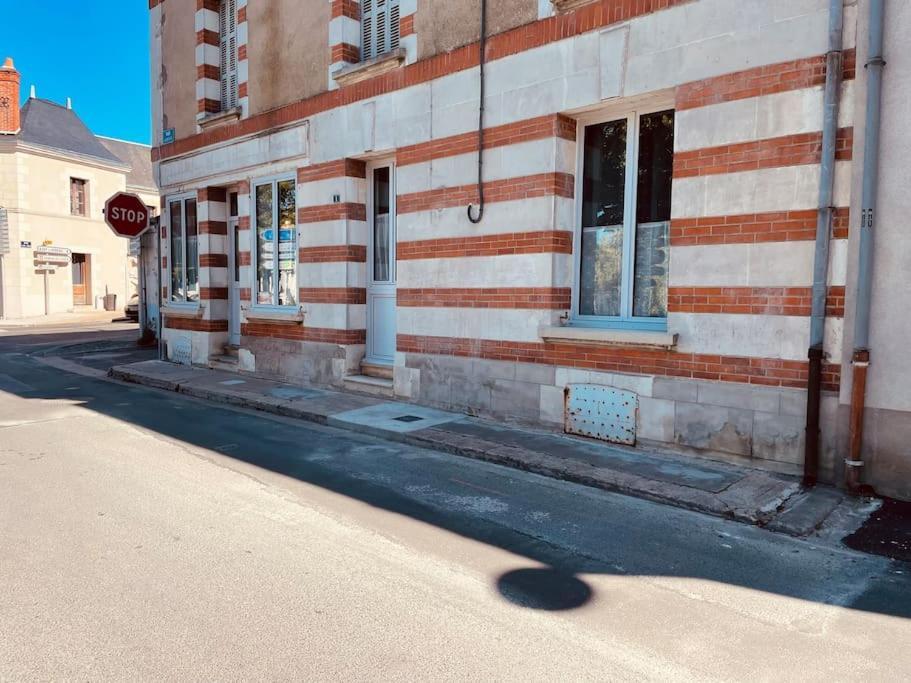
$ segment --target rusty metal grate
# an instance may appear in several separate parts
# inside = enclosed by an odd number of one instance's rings
[[[636,441],[636,427],[638,404],[638,398],[635,393],[607,386],[590,384],[572,384],[567,386],[565,402],[565,429],[567,433],[582,435],[615,443],[634,445]]]

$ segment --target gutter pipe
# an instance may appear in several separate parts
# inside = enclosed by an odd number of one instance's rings
[[[885,62],[883,58],[884,0],[869,0],[869,48],[865,66],[867,82],[861,216],[854,330],[853,374],[849,430],[849,456],[845,461],[845,486],[851,493],[859,493],[862,467],[863,425],[867,372],[870,361],[869,340],[873,261],[873,233],[876,217],[879,177],[882,77]]]
[[[820,412],[824,337],[831,227],[834,210],[833,204],[839,101],[842,74],[844,9],[842,0],[830,0],[825,86],[824,91],[824,110],[818,207],[813,274],[810,342],[808,351],[809,365],[807,392],[806,430],[803,485],[814,486],[818,477],[820,433]]]
[[[478,145],[478,165],[477,188],[479,202],[476,216],[472,213],[473,205],[469,204],[467,211],[467,216],[471,223],[476,224],[482,220],[484,211],[483,166],[484,130],[485,71],[486,49],[486,0],[481,0],[480,7],[479,73],[479,98]]]

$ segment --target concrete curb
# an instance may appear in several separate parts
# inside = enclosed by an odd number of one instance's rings
[[[496,464],[560,480],[631,496],[753,525],[798,537],[815,533],[844,497],[840,491],[822,486],[806,492],[794,481],[780,478],[765,472],[747,470],[743,477],[718,492],[658,480],[524,448],[520,446],[489,441],[479,437],[450,431],[442,424],[411,432],[396,432],[366,424],[333,419],[339,409],[319,409],[320,399],[294,400],[223,387],[212,388],[197,383],[213,371],[183,366],[171,366],[151,372],[135,366],[112,366],[107,375],[116,380],[153,387],[220,404],[245,408],[334,427],[402,443]],[[370,401],[376,404],[390,402],[335,392],[352,400]]]

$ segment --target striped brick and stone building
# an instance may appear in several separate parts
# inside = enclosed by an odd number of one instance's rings
[[[505,0],[487,3],[482,62],[479,2],[454,0],[150,0],[153,60],[154,159],[162,186],[163,335],[170,358],[307,384],[331,386],[560,430],[576,388],[591,387],[589,408],[607,414],[613,401],[632,407],[623,440],[794,473],[803,468],[813,274],[819,200],[831,0]],[[900,211],[908,206],[900,170],[911,144],[898,104],[911,91],[899,38],[911,28],[911,8],[889,1],[886,46],[889,62],[882,135],[881,189],[875,263],[871,363],[867,389],[864,479],[883,493],[911,498],[911,370],[903,361],[908,319],[900,302],[911,281]],[[832,61],[839,90],[821,388],[820,479],[837,481],[847,456],[853,313],[863,145],[867,0],[845,0],[841,54]],[[484,90],[482,144],[479,129],[481,83]]]

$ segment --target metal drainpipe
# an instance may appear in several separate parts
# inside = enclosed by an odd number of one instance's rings
[[[830,0],[824,100],[824,111],[818,208],[813,275],[810,343],[808,351],[809,364],[807,396],[805,451],[803,485],[810,486],[816,485],[818,474],[820,431],[820,411],[824,332],[825,324],[830,238],[832,221],[837,130],[843,53],[843,0]]]
[[[485,78],[486,44],[486,0],[481,0],[480,11],[479,69],[479,111],[478,134],[478,170],[477,179],[478,207],[476,216],[472,212],[473,204],[468,204],[467,215],[470,221],[475,224],[480,223],[483,217],[484,209],[483,170],[484,122]]]
[[[849,433],[849,456],[846,460],[845,485],[850,492],[859,492],[862,467],[863,423],[867,372],[870,360],[869,339],[873,260],[873,233],[876,216],[879,175],[879,158],[881,114],[882,73],[885,62],[883,58],[884,0],[869,0],[869,45],[866,65],[867,85],[861,216],[854,330],[853,373]]]

